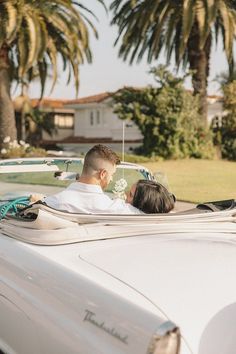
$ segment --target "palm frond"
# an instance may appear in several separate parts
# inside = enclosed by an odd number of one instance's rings
[[[34,80],[33,72],[37,71],[40,78],[42,96],[47,78],[48,69],[51,64],[53,73],[52,84],[52,90],[57,80],[57,57],[60,56],[65,64],[65,70],[69,71],[68,78],[69,82],[73,74],[77,90],[79,85],[79,66],[86,61],[91,62],[92,58],[90,47],[90,32],[97,38],[98,34],[94,25],[90,18],[96,19],[96,14],[78,0],[46,0],[42,1],[34,0],[2,0],[0,3],[0,47],[7,42],[9,53],[9,60],[12,76],[17,80]],[[103,0],[96,0],[104,7],[105,11],[107,9]]]
[[[224,46],[228,60],[230,61],[232,57],[232,51],[234,35],[234,31],[235,27],[233,15],[229,9],[226,5],[224,1],[220,1],[219,13],[222,20],[222,28],[224,40]]]
[[[18,20],[17,14],[17,10],[15,6],[10,2],[5,2],[5,7],[7,11],[8,19],[5,29],[6,31],[6,42],[10,44],[15,37],[17,29],[17,18]]]
[[[39,44],[40,26],[36,17],[33,12],[27,11],[24,17],[27,31],[27,37],[28,41],[27,46],[27,61],[23,69],[23,73],[27,72],[33,65],[36,61],[38,57],[39,48]]]
[[[45,58],[43,60],[38,62],[37,64],[39,75],[40,82],[41,84],[41,89],[40,98],[41,100],[44,94],[45,87],[46,81],[48,70],[48,65]]]
[[[205,5],[205,4],[204,0],[197,0],[196,3],[196,8],[195,12],[196,20],[198,24],[199,34],[199,45],[200,49],[203,49],[205,45],[207,39],[211,30],[211,26],[207,20],[207,8]]]
[[[215,26],[215,38],[218,39],[220,31],[223,35],[223,41],[228,60],[231,60],[232,52],[232,45],[236,31],[236,0],[234,5],[232,5],[232,1],[226,0],[113,0],[110,6],[113,16],[110,24],[118,26],[118,34],[114,44],[119,46],[119,56],[125,60],[129,59],[131,64],[136,57],[138,62],[145,56],[148,62],[157,59],[164,47],[166,50],[168,62],[174,50],[177,66],[182,61],[186,62],[189,41],[195,39],[195,46],[199,51],[206,50],[213,30],[213,26]]]
[[[196,1],[194,0],[183,0],[183,5],[182,24],[182,31],[180,43],[180,48],[179,52],[181,57],[186,47],[192,28],[195,19]]]
[[[47,49],[47,53],[51,63],[53,72],[52,81],[51,92],[52,92],[55,86],[57,79],[58,76],[57,71],[57,49],[55,44],[52,39],[49,39]]]
[[[28,50],[25,49],[28,48],[28,36],[27,38],[28,32],[26,28],[26,23],[18,35],[17,42],[17,48],[19,64],[18,70],[18,74],[19,78],[22,78],[24,76],[26,65],[27,67],[28,55]],[[24,24],[24,21],[21,23]]]

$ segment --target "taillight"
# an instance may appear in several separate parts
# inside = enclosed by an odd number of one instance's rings
[[[167,321],[162,324],[155,333],[152,338],[148,349],[147,354],[179,354],[180,350],[180,344],[181,338],[179,329],[175,324],[170,321]]]

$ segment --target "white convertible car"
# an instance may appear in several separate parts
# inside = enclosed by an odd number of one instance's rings
[[[41,159],[0,160],[0,216],[0,354],[191,354],[235,354],[236,350],[236,209],[234,200],[207,204],[186,212],[154,215],[91,215],[67,213],[50,208],[40,202],[24,208],[32,194],[38,193],[49,195],[63,188],[81,173],[82,159],[45,158]],[[122,163],[117,172],[117,177],[126,179],[129,185],[140,178],[152,179],[152,175],[140,165]],[[112,184],[109,193],[115,188]]]

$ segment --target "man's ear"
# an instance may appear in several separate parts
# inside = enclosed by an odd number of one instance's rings
[[[99,176],[102,181],[105,177],[106,178],[107,171],[104,169],[103,169],[99,171]]]

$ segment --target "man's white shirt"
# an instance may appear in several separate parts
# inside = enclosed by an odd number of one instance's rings
[[[105,194],[102,189],[99,185],[88,184],[79,182],[74,182],[61,192],[45,198],[44,202],[49,206],[56,209],[76,213],[82,213],[103,214],[107,213],[114,214],[143,214],[140,210],[120,199],[112,199]]]

